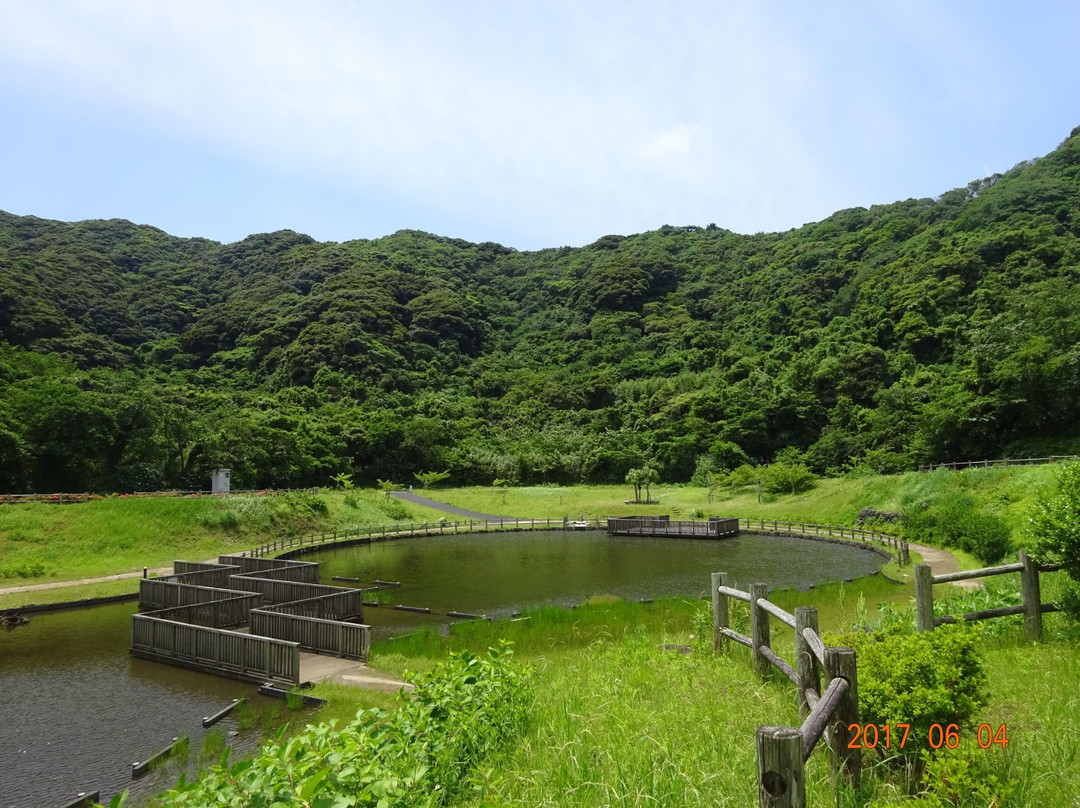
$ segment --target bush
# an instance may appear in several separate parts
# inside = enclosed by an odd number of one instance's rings
[[[309,725],[293,738],[268,741],[253,759],[228,766],[226,760],[204,773],[198,783],[183,783],[167,794],[167,805],[200,808],[223,805],[264,805],[361,806],[373,808],[427,808],[448,804],[463,796],[484,761],[506,750],[527,729],[530,709],[529,670],[510,661],[508,644],[502,643],[482,658],[465,652],[453,654],[428,674],[414,678],[415,693],[399,695],[400,707],[393,715],[376,709],[358,712],[354,720],[338,730],[332,723]]]
[[[808,490],[814,486],[815,477],[803,463],[792,463],[776,462],[763,469],[761,478],[763,487],[770,493],[788,493],[793,494]]]
[[[932,724],[946,725],[954,723],[964,730],[973,727],[973,716],[987,699],[986,677],[976,646],[976,634],[965,626],[944,626],[932,632],[914,633],[895,630],[888,632],[855,632],[827,638],[829,644],[853,647],[857,653],[860,718],[861,723],[889,724],[910,723],[909,741],[903,750],[892,749],[889,753],[911,757],[928,748],[928,734]]]
[[[1071,578],[1080,581],[1080,462],[1068,462],[1058,468],[1055,475],[1056,488],[1053,492],[1041,494],[1030,518],[1030,530],[1036,541],[1035,554],[1041,562],[1055,562],[1063,564]]]

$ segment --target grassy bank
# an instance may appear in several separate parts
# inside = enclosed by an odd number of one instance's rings
[[[176,558],[201,560],[251,547],[279,535],[298,535],[329,530],[438,519],[442,513],[388,498],[376,491],[329,492],[313,499],[309,496],[210,498],[114,498],[64,506],[39,503],[0,506],[0,587],[79,579],[167,566]]]
[[[512,516],[550,518],[602,515],[667,514],[688,519],[696,509],[710,515],[770,518],[844,525],[852,524],[863,507],[899,512],[905,500],[926,500],[952,493],[965,493],[1004,518],[1017,532],[1021,530],[1038,491],[1052,484],[1053,465],[992,469],[975,469],[958,472],[940,471],[928,474],[911,473],[889,476],[848,477],[820,479],[811,490],[796,495],[763,493],[760,505],[755,486],[717,490],[710,501],[706,488],[687,485],[657,485],[652,488],[652,498],[660,501],[658,505],[625,505],[633,493],[631,486],[543,486],[504,488],[485,487],[441,488],[421,491],[425,496],[463,508]]]
[[[540,609],[521,622],[458,624],[447,634],[423,632],[375,645],[372,658],[385,669],[427,669],[453,649],[480,651],[499,638],[513,639],[518,657],[536,667],[534,725],[522,744],[477,779],[475,798],[460,804],[475,806],[645,806],[756,805],[754,731],[761,724],[800,725],[791,684],[777,675],[764,682],[754,677],[748,651],[740,646],[717,658],[702,640],[706,604],[685,599],[642,604],[599,598],[574,610]],[[974,794],[959,794],[955,806],[998,804],[1025,808],[1070,804],[1080,780],[1080,756],[1076,755],[1080,710],[1080,656],[1075,633],[1059,615],[1050,615],[1045,644],[1028,644],[1015,623],[991,632],[980,644],[991,695],[975,721],[1007,726],[1009,745],[985,750],[965,739],[966,764],[973,778],[1001,777],[999,792],[1012,794],[1005,803],[978,803]],[[875,622],[879,603],[908,609],[912,589],[873,577],[805,592],[780,592],[771,599],[786,607],[817,605],[823,630]],[[866,757],[868,774],[858,795],[834,783],[825,752],[817,751],[808,766],[809,805],[888,806],[908,804],[901,776],[882,760]],[[792,658],[790,632],[774,626],[774,645],[783,657]],[[690,654],[664,646],[690,646]]]

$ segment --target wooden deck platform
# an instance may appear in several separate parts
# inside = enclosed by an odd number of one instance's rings
[[[608,517],[608,533],[612,535],[660,537],[677,537],[714,539],[732,537],[739,535],[739,520],[735,518],[714,518],[707,521],[673,520],[666,516],[662,517]]]

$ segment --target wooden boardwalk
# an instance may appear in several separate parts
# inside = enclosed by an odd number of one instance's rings
[[[140,583],[140,606],[144,611],[133,616],[131,653],[139,657],[255,682],[276,681],[294,684],[358,674],[368,656],[371,628],[357,621],[363,618],[362,590],[320,585],[317,563],[222,555],[217,563],[176,561],[173,574],[160,579],[143,579]]]
[[[739,535],[739,520],[735,518],[716,518],[705,521],[672,520],[667,516],[661,517],[612,517],[607,520],[607,532],[612,535],[660,537],[676,537],[713,539],[733,537]]]

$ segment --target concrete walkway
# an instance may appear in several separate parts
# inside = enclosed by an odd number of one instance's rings
[[[515,521],[517,517],[487,514],[456,507],[409,492],[398,491],[390,492],[391,496],[418,505],[438,510],[466,519],[494,521]]]

